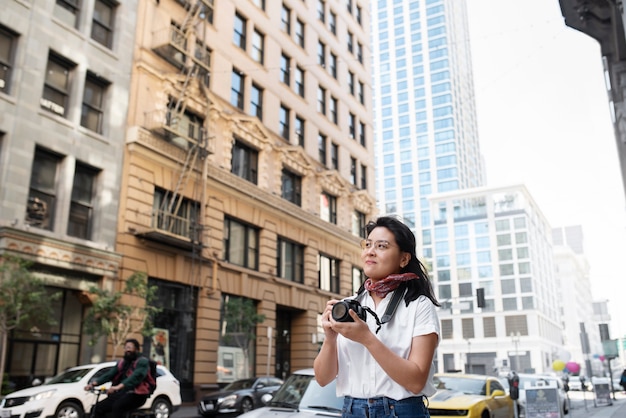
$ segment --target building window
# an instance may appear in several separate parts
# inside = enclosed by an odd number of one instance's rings
[[[329,108],[330,120],[335,124],[339,123],[338,122],[338,101],[335,97],[331,96],[330,99],[329,104]]]
[[[0,26],[0,92],[9,93],[15,50],[17,43],[17,34],[14,33]]]
[[[506,335],[509,336],[512,334],[516,334],[518,333],[523,336],[529,336],[528,329],[527,319],[525,315],[509,315],[505,317],[505,325]]]
[[[296,23],[295,32],[294,34],[296,42],[301,48],[305,48],[305,24],[300,19],[296,19]]]
[[[283,53],[282,55],[281,53],[280,66],[280,78],[281,82],[287,85],[290,85],[290,74],[291,62],[291,58]]]
[[[255,116],[261,120],[263,119],[263,89],[255,84],[253,83],[251,88],[251,92],[250,115]]]
[[[304,147],[305,143],[304,144],[305,132],[305,122],[303,118],[297,115],[296,114],[295,121],[295,134],[297,138],[299,146]]]
[[[327,161],[327,157],[326,153],[327,149],[327,138],[324,134],[320,133],[318,135],[318,154],[319,160],[322,165],[326,166]]]
[[[92,39],[108,48],[112,48],[113,38],[113,28],[116,4],[105,0],[95,0],[91,35]]]
[[[357,42],[357,48],[356,53],[358,61],[362,64],[363,64],[363,45],[359,42]]]
[[[366,130],[365,125],[363,122],[359,122],[359,140],[360,144],[364,147],[366,146],[365,132]]]
[[[338,152],[339,147],[336,143],[332,142],[331,145],[330,154],[331,154],[330,158],[331,162],[331,168],[337,170],[339,169],[339,165],[338,163],[339,159]]]
[[[30,187],[25,216],[25,223],[31,226],[48,230],[52,230],[53,226],[56,202],[56,184],[58,168],[61,161],[61,157],[37,148],[35,154],[31,171]]]
[[[71,200],[67,235],[85,239],[91,239],[93,211],[94,208],[93,201],[95,194],[95,187],[97,175],[97,170],[82,164],[77,164],[75,172]]]
[[[319,288],[323,290],[335,293],[339,293],[340,291],[339,275],[340,271],[340,260],[321,254],[319,256]]]
[[[353,41],[354,35],[349,31],[348,30],[346,37],[347,44],[347,48],[350,53],[354,53]]]
[[[283,168],[282,172],[281,195],[282,198],[299,206],[301,205],[302,185],[302,180],[301,176]]]
[[[361,178],[361,183],[360,187],[362,190],[366,190],[367,188],[367,169],[365,165],[361,164],[360,168]]]
[[[298,283],[304,283],[304,246],[283,238],[278,239],[277,255],[278,277]]]
[[[317,15],[318,19],[322,22],[325,22],[326,18],[325,5],[325,1],[323,0],[318,0],[317,3]]]
[[[362,10],[361,6],[357,5],[356,8],[355,15],[357,23],[362,26]]]
[[[337,57],[332,51],[329,55],[329,71],[332,77],[336,79],[337,79]]]
[[[337,198],[334,196],[324,191],[320,195],[320,216],[322,220],[335,224],[337,223]]]
[[[357,162],[356,158],[352,157],[350,157],[350,183],[356,186],[357,182]]]
[[[244,108],[244,77],[242,73],[237,69],[233,69],[231,83],[231,104],[241,110],[245,109]]]
[[[214,12],[214,0],[202,0],[201,4],[202,8],[201,14],[203,12],[206,16],[206,21],[211,24],[213,24]],[[260,0],[255,3],[259,3],[259,1],[263,3],[263,7],[262,7],[264,10],[264,0]]]
[[[365,280],[366,279],[363,270],[360,269],[356,267],[352,267],[352,293],[356,294],[361,285]]]
[[[323,114],[326,115],[326,89],[320,86],[318,86],[318,107],[317,111]]]
[[[483,333],[485,338],[494,338],[498,335],[496,335],[496,330],[495,317],[483,317]]]
[[[366,238],[366,232],[365,228],[366,224],[366,218],[365,214],[357,210],[354,210],[352,216],[352,234],[359,237]]]
[[[281,105],[279,111],[279,132],[281,137],[288,141],[290,138],[290,109],[283,105]]]
[[[109,84],[108,81],[102,79],[88,72],[86,78],[83,99],[81,118],[81,126],[100,134],[103,134],[103,125],[104,101],[106,92]]]
[[[452,320],[446,319],[442,320],[441,321],[441,327],[442,339],[452,339],[453,337],[453,324]]]
[[[360,81],[358,83],[358,98],[359,102],[363,105],[365,104],[364,83]]]
[[[69,93],[71,79],[71,75],[74,65],[56,54],[50,53],[48,59],[45,77],[43,96],[40,101],[41,107],[58,115],[65,117],[67,113]]]
[[[168,132],[167,140],[171,143],[183,149],[188,149],[192,147],[194,143],[203,143],[204,139],[204,120],[198,116],[186,110],[179,113],[174,112],[175,103],[171,99],[168,107],[168,111],[166,115],[166,125]]]
[[[225,218],[224,223],[224,242],[223,244],[225,261],[241,266],[256,270],[258,269],[258,255],[259,251],[258,246],[258,240],[259,233],[258,229],[252,226],[242,223],[231,218]]]
[[[200,213],[200,203],[180,196],[175,196],[173,192],[165,190],[157,187],[154,194],[153,210],[154,214],[153,219],[154,225],[157,229],[171,233],[179,236],[188,238],[194,241],[199,241],[201,238],[200,232],[197,227]]]
[[[462,318],[462,335],[464,339],[476,338],[475,337],[473,318]]]
[[[259,9],[264,10],[265,10],[265,0],[253,0],[253,2]]]
[[[62,21],[64,23],[72,27],[77,28],[78,26],[80,7],[80,0],[56,0],[53,13],[55,17]]]
[[[204,43],[197,39],[195,46],[194,52],[194,56],[200,65],[198,72],[199,78],[204,85],[208,87],[210,84],[211,53],[211,49],[207,47]]]
[[[336,26],[337,20],[337,16],[335,12],[331,11],[329,11],[329,15],[328,23],[330,32],[336,36],[337,32],[337,24]]]
[[[349,135],[351,139],[356,139],[356,115],[350,112],[349,114],[348,123],[349,131]]]
[[[295,91],[300,97],[304,97],[305,95],[305,73],[303,69],[298,66],[297,66],[295,71],[295,75],[294,79],[295,82],[294,87]]]
[[[254,60],[262,65],[264,62],[264,36],[262,33],[255,29],[253,33],[252,40],[252,48],[251,55]]]
[[[291,11],[288,7],[283,4],[282,6],[281,13],[281,26],[280,26],[282,31],[288,34],[291,34]]]
[[[247,20],[242,16],[238,13],[235,14],[234,24],[233,43],[243,50],[247,49],[246,48],[246,28]]]
[[[353,74],[350,70],[348,73],[348,78],[347,83],[348,81],[348,87],[350,94],[354,96],[355,92],[355,85],[354,72]]]
[[[323,42],[319,41],[318,42],[317,54],[318,60],[318,64],[323,67],[325,67],[326,61],[325,57],[326,53],[326,46]]]
[[[232,173],[255,184],[257,183],[258,169],[258,151],[248,146],[236,138],[232,150],[231,173]]]

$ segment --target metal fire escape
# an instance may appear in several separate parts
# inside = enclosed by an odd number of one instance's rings
[[[196,119],[187,110],[192,85],[196,82],[200,91],[205,93],[207,117],[209,110],[209,101],[205,81],[209,73],[208,52],[205,41],[206,13],[211,13],[210,5],[204,0],[176,0],[188,10],[180,26],[173,25],[165,30],[161,39],[155,33],[156,43],[153,50],[179,69],[179,73],[172,76],[174,87],[171,91],[166,113],[159,112],[154,126],[164,138],[178,147],[186,150],[186,154],[181,161],[178,176],[171,190],[167,190],[153,216],[153,224],[158,231],[165,231],[170,236],[184,236],[189,238],[189,242],[178,240],[179,246],[190,249],[192,258],[191,280],[201,277],[201,261],[204,244],[204,220],[207,158],[210,153],[206,125],[208,118]],[[189,183],[199,170],[201,174],[199,199],[186,199],[184,194]],[[197,166],[202,163],[202,170]]]

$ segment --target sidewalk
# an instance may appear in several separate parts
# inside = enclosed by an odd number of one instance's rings
[[[622,392],[615,392],[615,400],[612,400],[613,405],[602,405],[594,406],[594,396],[592,392],[587,392],[583,394],[582,392],[570,392],[570,412],[566,418],[626,418],[626,395]]]

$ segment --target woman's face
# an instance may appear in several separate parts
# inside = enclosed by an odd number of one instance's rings
[[[363,268],[365,276],[375,281],[380,280],[391,274],[397,274],[410,261],[410,254],[406,252],[401,251],[391,231],[384,227],[375,227],[364,242],[363,248],[361,256],[363,263]]]

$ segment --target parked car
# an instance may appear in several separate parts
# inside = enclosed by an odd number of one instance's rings
[[[288,377],[265,407],[259,408],[242,415],[238,418],[262,418],[270,416],[274,418],[307,418],[323,416],[328,417],[340,417],[343,405],[343,397],[336,397],[335,381],[323,387],[319,386],[314,378],[313,369],[305,369],[297,371]]]
[[[204,395],[198,404],[198,413],[204,417],[212,417],[218,415],[224,416],[229,415],[238,415],[260,407],[264,405],[262,398],[267,394],[272,395],[277,391],[283,382],[281,379],[269,376],[263,376],[237,380],[225,386],[222,390]]]
[[[24,389],[8,394],[0,403],[0,417],[22,417],[31,416],[60,418],[69,417],[82,417],[90,412],[96,400],[96,393],[83,390],[92,379],[101,375],[111,368],[117,366],[115,361],[102,363],[83,365],[67,369],[43,384]],[[157,386],[155,391],[140,409],[149,410],[158,418],[168,418],[179,408],[182,402],[180,390],[180,383],[168,369],[159,365],[157,369]],[[106,395],[100,395],[99,400],[105,399]],[[110,387],[110,382],[102,386]]]
[[[556,387],[557,391],[557,397],[560,407],[561,417],[569,413],[569,407],[567,395],[565,391],[562,379],[558,377],[549,375],[523,374],[518,374],[520,380],[519,384],[518,414],[521,418],[525,416],[526,395],[525,388],[531,386],[537,386]]]
[[[509,418],[514,416],[513,402],[500,381],[495,377],[483,375],[469,374],[442,373],[434,375],[434,382],[437,392],[428,401],[428,408],[432,418],[440,417],[461,416],[465,418],[474,418],[488,416],[492,418]]]

